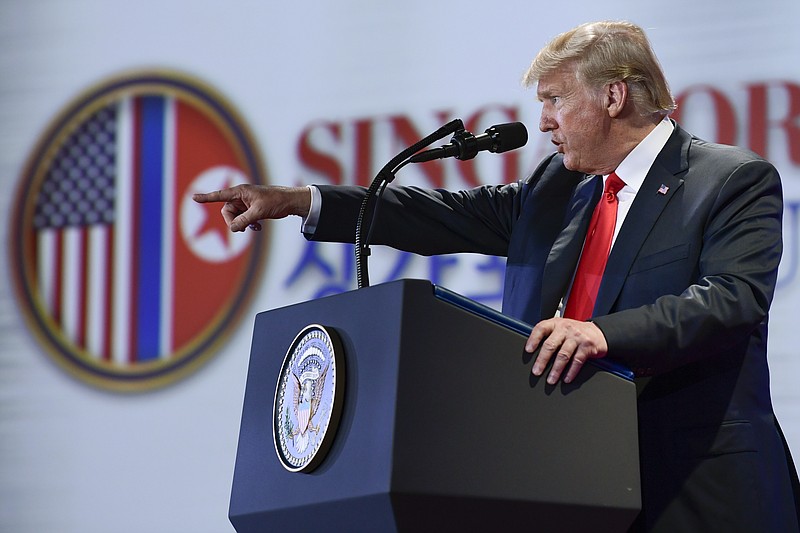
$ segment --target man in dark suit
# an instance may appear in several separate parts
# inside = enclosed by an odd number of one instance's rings
[[[454,192],[403,187],[387,188],[372,241],[423,254],[474,252],[507,256],[503,312],[535,325],[525,349],[538,352],[532,371],[553,383],[572,380],[589,358],[609,357],[631,366],[637,377],[643,510],[635,529],[653,531],[798,531],[797,510],[791,481],[797,478],[772,410],[766,354],[767,320],[781,254],[782,200],[780,178],[772,165],[745,150],[708,143],[693,137],[667,118],[675,104],[643,30],[629,23],[605,22],[582,25],[553,39],[537,56],[525,77],[543,103],[540,130],[549,133],[558,151],[544,160],[529,178],[519,183]],[[232,230],[241,231],[263,219],[297,214],[305,217],[309,239],[352,242],[356,217],[365,190],[355,187],[292,188],[243,186],[195,197],[197,201],[226,201],[222,211]],[[608,232],[599,272],[587,274],[596,244],[588,244],[604,225]],[[606,199],[614,214],[599,214]],[[619,185],[612,191],[602,192],[613,182]]]

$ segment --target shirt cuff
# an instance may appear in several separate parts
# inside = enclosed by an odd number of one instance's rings
[[[320,216],[322,200],[321,194],[318,188],[312,184],[307,186],[311,193],[311,202],[308,215],[304,217],[301,229],[302,233],[309,235],[313,235],[315,231]]]

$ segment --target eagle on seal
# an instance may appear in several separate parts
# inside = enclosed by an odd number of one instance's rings
[[[319,425],[314,426],[312,421],[319,408],[324,389],[326,376],[328,368],[327,367],[315,378],[306,377],[301,381],[297,374],[292,373],[294,386],[293,405],[294,413],[299,425],[292,432],[290,436],[294,439],[295,445],[299,452],[303,453],[308,446],[309,440],[309,430],[318,433],[320,429]]]

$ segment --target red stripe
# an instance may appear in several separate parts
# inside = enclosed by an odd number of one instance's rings
[[[24,258],[26,263],[30,265],[30,269],[29,272],[35,273],[39,272],[40,263],[38,255],[38,231],[30,231],[27,235],[27,247],[24,248],[24,252],[27,252]],[[32,286],[36,286],[35,279],[31,284]]]
[[[81,226],[79,233],[79,241],[80,251],[79,255],[81,263],[79,270],[79,287],[77,292],[78,300],[78,314],[76,328],[76,345],[82,348],[86,348],[87,330],[89,320],[87,320],[89,292],[88,280],[89,260],[89,252],[87,242],[87,236],[88,230],[86,226]]]
[[[54,230],[55,235],[53,264],[57,265],[57,269],[53,276],[52,310],[52,314],[54,322],[59,325],[63,325],[62,320],[62,297],[63,277],[67,270],[61,267],[63,260],[63,237],[62,230]]]
[[[104,267],[105,273],[105,296],[104,307],[105,311],[104,316],[106,317],[103,328],[104,335],[104,339],[101,356],[104,361],[110,361],[112,352],[112,335],[114,319],[113,292],[113,267],[114,247],[115,243],[114,236],[114,227],[112,224],[106,233],[105,256],[105,263]]]

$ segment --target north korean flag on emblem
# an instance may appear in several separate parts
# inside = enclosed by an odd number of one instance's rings
[[[41,310],[62,336],[85,357],[114,366],[127,367],[179,358],[193,349],[236,309],[256,252],[250,233],[231,234],[216,207],[192,203],[191,193],[254,181],[236,143],[220,124],[191,102],[162,94],[129,95],[95,111],[66,135],[54,154],[34,198],[31,233],[27,236]]]

